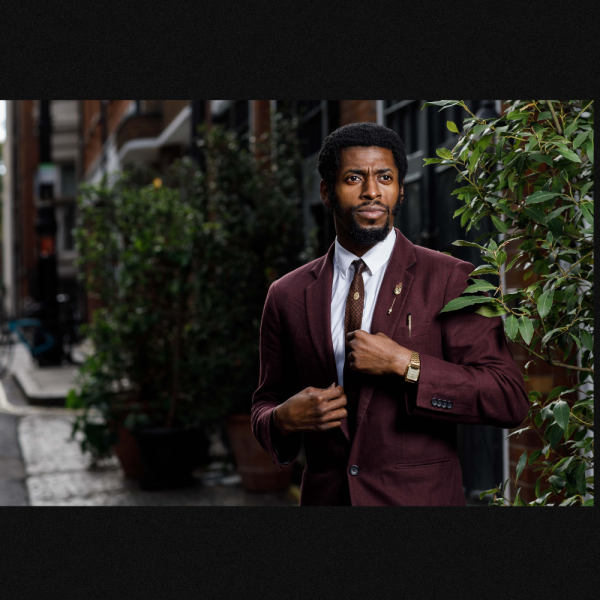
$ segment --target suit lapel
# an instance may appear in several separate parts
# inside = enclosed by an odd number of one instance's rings
[[[313,271],[317,279],[306,288],[306,305],[308,325],[315,350],[319,360],[325,371],[326,379],[329,382],[337,381],[337,371],[331,335],[331,306],[333,275],[334,243],[323,260],[316,264]],[[350,438],[348,428],[347,419],[342,419],[341,428],[348,441]]]
[[[388,263],[375,305],[371,328],[371,334],[383,333],[391,338],[398,323],[412,284],[414,277],[408,270],[416,261],[416,257],[413,244],[403,236],[400,231],[396,229],[396,241]],[[376,384],[377,377],[364,375],[360,395],[357,414],[357,433],[370,401]],[[394,288],[402,282],[402,289],[400,295],[394,296]],[[391,315],[387,312],[395,299]]]

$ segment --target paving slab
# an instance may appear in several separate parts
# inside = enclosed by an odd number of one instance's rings
[[[11,366],[11,371],[27,397],[32,401],[57,401],[64,400],[69,392],[75,385],[75,379],[78,373],[78,366],[66,364],[54,367],[39,367],[24,344],[15,343],[13,362]]]

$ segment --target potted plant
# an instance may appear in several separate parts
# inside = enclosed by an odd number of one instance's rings
[[[165,488],[188,484],[193,466],[206,459],[208,440],[205,434],[219,415],[219,404],[202,395],[199,365],[202,326],[198,312],[203,283],[205,212],[204,197],[190,188],[197,183],[192,163],[182,163],[161,179],[144,170],[131,170],[110,181],[106,178],[98,185],[83,186],[79,200],[79,218],[75,232],[80,258],[81,275],[89,294],[100,302],[85,330],[96,351],[87,358],[81,370],[77,389],[67,399],[70,406],[84,408],[84,413],[74,421],[73,434],[83,432],[82,450],[91,452],[95,458],[106,455],[116,443],[127,474],[139,472],[134,455],[123,461],[123,450],[135,451],[128,432],[136,439],[144,467],[143,488]]]

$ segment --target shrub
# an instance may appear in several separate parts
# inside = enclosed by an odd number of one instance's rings
[[[540,449],[521,455],[516,471],[515,485],[527,462],[541,471],[535,487],[535,499],[529,505],[593,505],[593,477],[586,477],[594,462],[593,341],[593,208],[594,118],[593,101],[521,100],[508,101],[508,108],[503,118],[483,120],[472,114],[461,99],[425,103],[440,106],[440,110],[459,105],[468,112],[460,131],[458,125],[448,120],[447,127],[460,135],[454,149],[438,149],[438,158],[426,159],[426,164],[449,164],[458,171],[457,181],[464,184],[453,192],[465,204],[454,212],[466,229],[478,229],[483,219],[490,218],[497,231],[479,236],[474,242],[458,241],[454,245],[477,247],[487,264],[474,269],[472,282],[461,297],[450,302],[442,311],[449,311],[472,305],[479,314],[487,317],[503,315],[506,336],[525,348],[533,359],[525,367],[525,380],[529,365],[536,359],[578,375],[571,387],[556,387],[545,397],[537,390],[530,391],[529,425],[511,435],[533,428],[540,434]],[[529,286],[507,293],[502,284],[502,274],[519,266],[525,270],[524,280],[537,276]],[[494,493],[493,505],[525,505],[518,489],[512,501],[506,497],[508,481],[485,493]],[[515,239],[519,244],[516,256],[507,264],[506,246]],[[495,285],[476,277],[485,274],[497,275],[500,283]]]

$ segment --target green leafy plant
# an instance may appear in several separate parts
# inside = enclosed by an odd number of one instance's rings
[[[68,407],[85,409],[75,421],[72,433],[82,432],[81,447],[97,458],[108,454],[116,439],[117,424],[131,429],[140,426],[177,426],[210,428],[216,426],[232,411],[248,412],[258,375],[258,337],[262,307],[271,282],[309,257],[302,252],[297,168],[297,140],[294,123],[276,118],[277,135],[255,139],[240,139],[233,133],[217,127],[205,132],[201,142],[206,170],[184,158],[159,175],[146,167],[134,168],[80,189],[78,222],[75,234],[79,255],[80,277],[92,298],[100,304],[84,330],[95,348],[81,368],[77,387],[67,398]]]
[[[458,240],[454,245],[478,247],[485,264],[472,271],[472,282],[461,296],[447,304],[442,313],[471,306],[484,317],[503,316],[506,336],[523,347],[533,358],[576,375],[573,386],[555,388],[545,397],[537,390],[529,392],[530,408],[526,427],[510,434],[517,435],[531,428],[540,435],[540,449],[521,455],[516,469],[515,486],[527,463],[540,471],[535,488],[536,499],[528,505],[593,505],[593,477],[585,476],[594,465],[593,339],[594,318],[593,299],[593,223],[594,101],[524,100],[508,101],[505,116],[493,119],[481,119],[472,114],[463,100],[446,100],[424,104],[440,106],[440,111],[459,105],[468,113],[461,126],[448,120],[448,129],[460,135],[454,148],[437,150],[438,158],[425,159],[425,164],[449,165],[457,170],[457,179],[462,185],[453,192],[464,204],[453,214],[467,230],[479,228],[483,219],[490,218],[496,231],[482,234],[472,242]],[[494,494],[494,505],[526,505],[518,488],[513,500],[507,498],[507,481],[481,495]],[[503,285],[503,274],[520,267],[524,269],[524,281],[534,276],[530,286],[508,290]],[[498,277],[498,285],[479,279],[480,274]],[[517,246],[515,256],[508,262],[508,245]],[[529,380],[527,373],[531,360],[525,367],[525,379]]]

